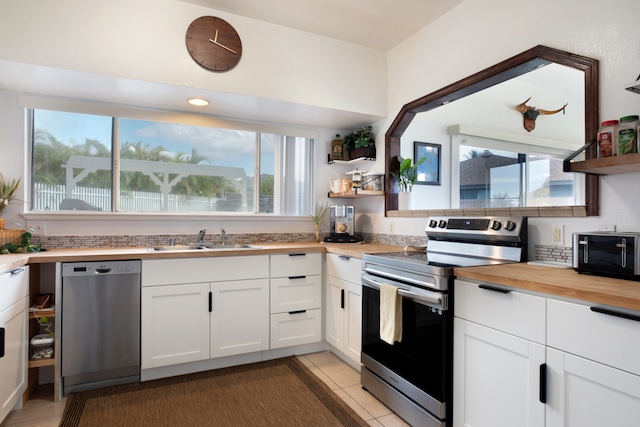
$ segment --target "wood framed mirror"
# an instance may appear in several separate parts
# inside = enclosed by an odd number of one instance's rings
[[[404,105],[385,134],[385,216],[421,217],[443,214],[443,209],[412,211],[398,211],[397,193],[393,192],[395,184],[392,174],[398,171],[399,167],[397,156],[401,154],[401,138],[417,114],[429,111],[527,73],[548,64],[555,63],[581,71],[584,75],[584,144],[596,137],[599,124],[599,65],[597,60],[543,46],[537,46],[468,77]],[[561,206],[502,208],[488,208],[478,209],[473,214],[484,215],[497,214],[501,215],[548,216],[594,216],[599,214],[599,176],[586,174],[584,182],[584,205],[568,206]],[[469,211],[461,209],[444,209],[449,216],[462,215],[469,215]],[[595,158],[595,146],[586,152],[587,158]],[[443,173],[449,173],[450,166],[443,165]]]

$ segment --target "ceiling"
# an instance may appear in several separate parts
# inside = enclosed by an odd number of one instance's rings
[[[384,51],[390,50],[442,15],[459,4],[464,0],[266,0],[181,0],[217,10],[324,36]]]
[[[0,88],[4,88],[49,96],[96,100],[128,106],[146,106],[171,111],[183,111],[203,115],[203,109],[186,105],[184,100],[193,97],[204,97],[217,100],[216,105],[210,105],[204,114],[216,116],[309,127],[321,127],[333,129],[348,129],[376,122],[384,117],[227,93],[150,82],[0,60]],[[232,0],[179,0],[250,18],[296,29],[384,51],[391,49],[464,0]]]

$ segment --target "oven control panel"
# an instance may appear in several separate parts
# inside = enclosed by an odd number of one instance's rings
[[[475,240],[485,240],[489,241],[494,240],[521,241],[526,238],[527,226],[527,217],[429,217],[425,230],[427,236],[431,239],[436,239],[465,238]]]

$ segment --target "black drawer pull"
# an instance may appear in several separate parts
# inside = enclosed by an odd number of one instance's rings
[[[510,293],[511,291],[507,289],[495,287],[487,285],[479,285],[479,288],[487,290],[505,294]]]
[[[541,403],[546,404],[547,400],[546,393],[547,385],[546,364],[541,364],[539,368],[539,399]]]
[[[289,257],[305,256],[307,255],[304,253],[292,253],[287,255],[291,256]]]
[[[351,257],[346,255],[339,255],[338,258],[348,261],[351,260]]]
[[[344,309],[345,307],[345,290],[343,289],[341,289],[341,309]]]
[[[631,314],[623,313],[611,310],[601,308],[597,307],[590,307],[590,310],[594,312],[608,315],[612,316],[626,319],[640,322],[640,316],[633,315]]]
[[[208,305],[209,311],[211,314],[213,307],[212,308],[213,303],[212,296],[212,292],[209,292],[208,299]]]
[[[3,327],[4,328],[0,328],[0,358],[3,358],[5,354],[5,328]]]
[[[290,315],[297,314],[306,313],[306,310],[298,310],[296,311],[290,311],[289,313]]]
[[[287,277],[291,280],[296,279],[304,279],[307,277],[304,275],[300,275],[302,276],[291,276]]]
[[[19,267],[21,268],[16,268],[11,270],[10,273],[11,275],[15,275],[21,273],[25,271],[25,268],[23,267]]]

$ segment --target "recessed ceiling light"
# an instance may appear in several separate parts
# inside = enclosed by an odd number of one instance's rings
[[[199,98],[192,98],[188,100],[188,103],[195,106],[205,106],[209,105],[209,101],[205,99]]]

